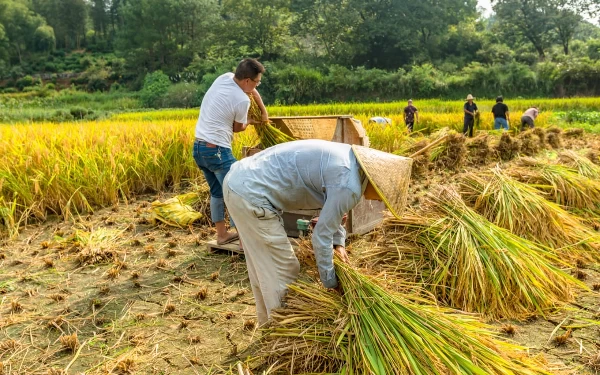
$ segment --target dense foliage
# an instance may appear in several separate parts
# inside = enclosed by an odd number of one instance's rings
[[[269,102],[298,103],[334,101],[385,101],[410,97],[462,97],[470,92],[481,97],[493,97],[498,94],[517,96],[600,95],[600,29],[592,23],[597,17],[597,0],[493,0],[494,14],[487,19],[478,12],[476,0],[419,1],[395,0],[370,1],[356,0],[0,0],[0,84],[5,92],[30,91],[50,82],[57,88],[73,85],[88,91],[115,91],[124,87],[153,94],[143,104],[152,107],[197,106],[209,85],[218,74],[231,70],[243,56],[258,57],[268,67],[261,89]],[[145,75],[161,70],[173,86],[157,94],[154,88],[143,87],[149,82]]]

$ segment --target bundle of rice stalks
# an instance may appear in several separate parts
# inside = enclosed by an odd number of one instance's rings
[[[559,154],[559,161],[563,164],[576,169],[580,175],[587,177],[591,179],[600,180],[600,166],[595,164],[587,157],[583,156],[576,152],[571,150],[565,150]]]
[[[415,248],[409,256],[412,260],[413,267],[405,267],[406,261],[397,264],[397,269],[393,274],[404,275],[411,271],[415,272],[426,289],[432,292],[442,302],[465,311],[481,313],[490,318],[507,318],[522,319],[535,312],[543,314],[545,310],[572,298],[572,289],[576,286],[585,287],[580,282],[554,265],[562,263],[551,249],[522,238],[490,222],[466,205],[454,189],[446,188],[429,194],[423,210],[412,215],[405,215],[402,220],[394,219],[386,221],[387,236],[414,244]],[[414,265],[426,268],[418,269]],[[391,247],[391,253],[396,251]]]
[[[408,156],[426,147],[429,143],[427,138],[406,138],[401,147],[393,153],[403,156]],[[423,176],[428,170],[430,162],[430,151],[428,150],[423,153],[415,157],[413,157],[413,161],[411,175],[415,177]]]
[[[273,364],[273,370],[293,374],[303,373],[374,374],[547,374],[539,365],[525,358],[522,348],[499,341],[489,327],[470,316],[437,306],[429,300],[390,292],[374,280],[351,267],[336,260],[336,272],[344,289],[343,296],[323,290],[314,283],[298,283],[291,285],[286,300],[286,307],[273,312],[271,326],[265,331],[261,342],[259,355],[269,364]]]
[[[590,230],[577,218],[556,204],[545,199],[534,187],[518,181],[505,174],[500,168],[496,168],[485,174],[468,173],[461,178],[461,193],[465,200],[473,205],[476,211],[495,224],[517,235],[559,250],[562,258],[566,257],[571,260],[600,258],[600,236]]]
[[[432,142],[447,135],[446,140],[433,148],[430,153],[430,161],[435,163],[436,167],[440,168],[444,168],[452,170],[456,169],[463,165],[464,159],[466,154],[465,139],[464,135],[458,133],[452,129],[444,128],[431,135]]]
[[[533,156],[540,151],[540,146],[539,137],[535,136],[532,131],[528,130],[520,133],[518,137],[521,145],[520,150],[521,153],[527,156]]]
[[[538,136],[539,140],[539,143],[541,148],[545,148],[546,142],[546,133],[544,129],[539,127],[537,127],[532,130],[532,131],[534,135]]]
[[[489,135],[485,133],[472,138],[467,139],[466,143],[466,147],[468,151],[468,160],[470,164],[475,165],[481,165],[485,164],[489,161],[489,157],[491,153],[489,145]]]
[[[597,151],[593,150],[589,150],[587,153],[586,157],[593,163],[597,165],[600,165],[600,156]]]
[[[550,195],[552,200],[559,204],[572,208],[587,209],[593,210],[598,209],[598,205],[600,201],[600,181],[590,179],[579,174],[577,170],[563,165],[550,163],[537,159],[524,157],[519,160],[520,168],[512,168],[507,172],[512,176],[523,182],[534,185],[537,189],[546,192]]]
[[[78,255],[79,262],[83,265],[95,264],[107,261],[111,261],[117,259],[117,249],[121,242],[121,237],[125,230],[115,230],[102,227],[90,232],[81,230],[77,230],[63,241],[70,243],[79,250]]]
[[[496,150],[501,160],[506,161],[510,160],[517,156],[520,150],[521,146],[520,141],[511,137],[507,132],[506,132],[501,135],[500,142],[496,145]]]
[[[561,137],[562,131],[563,130],[557,127],[551,127],[547,129],[547,131],[546,138],[547,142],[552,148],[557,149],[562,147]]]
[[[283,143],[296,140],[294,138],[282,132],[282,131],[271,125],[270,121],[262,121],[262,113],[252,94],[248,94],[251,103],[248,116],[261,124],[255,124],[255,130],[260,140],[260,145],[255,147],[257,147],[265,149],[281,143]]]
[[[567,137],[578,138],[583,136],[584,134],[584,129],[580,128],[569,128],[571,129],[567,129],[564,131],[564,135]]]

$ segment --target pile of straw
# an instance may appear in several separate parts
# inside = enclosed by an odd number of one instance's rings
[[[600,235],[587,228],[579,219],[558,205],[545,199],[541,192],[529,185],[518,181],[505,174],[500,168],[496,167],[488,172],[481,174],[467,173],[461,177],[461,193],[464,199],[472,205],[476,211],[495,224],[517,235],[557,249],[561,256],[572,260],[583,259],[599,259],[600,253]]]
[[[525,157],[519,160],[520,167],[511,168],[508,172],[510,175],[525,183],[531,184],[540,190],[549,194],[556,203],[571,208],[597,210],[600,199],[600,181],[586,177],[580,174],[578,170],[564,165],[551,163],[538,159]]]
[[[381,262],[388,266],[384,269],[389,276],[404,277],[412,275],[412,280],[421,284],[445,304],[466,311],[480,313],[489,318],[508,318],[523,319],[535,313],[544,314],[546,310],[571,299],[574,287],[586,287],[555,265],[563,263],[550,248],[522,238],[490,222],[466,205],[454,189],[446,188],[429,194],[420,211],[405,215],[400,219],[392,219],[385,222],[385,242],[363,253],[362,257],[373,263],[373,257],[368,253],[375,251]]]
[[[271,365],[273,370],[293,374],[402,374],[548,374],[540,365],[527,359],[522,348],[498,340],[490,327],[482,323],[472,316],[435,305],[430,299],[391,292],[372,278],[349,266],[336,260],[336,272],[344,289],[342,296],[326,290],[313,283],[299,282],[290,286],[285,307],[273,312],[272,321],[259,343],[258,358]]]

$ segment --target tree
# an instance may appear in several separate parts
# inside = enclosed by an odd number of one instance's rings
[[[109,5],[106,0],[92,0],[91,3],[90,18],[91,18],[96,36],[100,36],[105,39],[107,35],[107,27],[109,23],[109,16],[108,11]]]
[[[562,44],[565,56],[569,54],[569,43],[573,38],[577,29],[583,20],[583,15],[593,15],[595,10],[594,6],[596,2],[595,0],[551,0],[549,3],[549,13],[551,17],[551,21],[557,36],[558,41]]]
[[[117,32],[117,50],[127,59],[128,65],[140,73],[162,69],[168,74],[173,74],[183,70],[192,60],[194,53],[203,51],[193,49],[207,40],[211,40],[211,31],[219,25],[211,22],[217,18],[217,8],[212,0],[129,0],[118,8],[118,16],[123,20]]]
[[[23,55],[25,51],[33,45],[33,36],[36,29],[45,24],[43,18],[31,11],[24,2],[17,0],[0,0],[0,23],[4,26],[5,37],[8,41],[18,59],[19,63],[23,63]]]
[[[56,46],[56,40],[53,28],[47,25],[42,25],[37,28],[33,35],[34,39],[35,47],[37,51],[50,52],[54,50]]]
[[[549,0],[492,0],[492,4],[500,23],[500,27],[510,33],[511,32],[520,35],[528,40],[534,47],[541,59],[545,59],[545,50],[551,42],[552,37],[551,32],[553,28],[552,20],[552,16],[549,11]]]
[[[350,6],[349,1],[329,0],[294,0],[291,5],[291,10],[294,15],[290,29],[292,36],[304,51],[319,56],[326,56],[329,61],[334,63],[345,64],[354,56],[354,46],[351,42],[350,36],[354,26],[360,21],[358,13]]]
[[[249,47],[251,51],[257,51],[263,58],[267,59],[279,55],[284,44],[289,35],[290,12],[289,11],[289,0],[223,0],[223,12],[226,18],[227,16],[226,27],[229,31],[227,35],[238,43]]]
[[[87,20],[87,6],[84,0],[32,0],[34,10],[45,18],[47,22],[54,30],[58,46],[67,49],[80,48],[85,37]]]

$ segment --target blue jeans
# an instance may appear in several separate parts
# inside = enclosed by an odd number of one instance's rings
[[[195,140],[193,151],[193,156],[197,166],[201,169],[210,188],[210,193],[211,197],[210,201],[211,219],[213,223],[224,221],[225,215],[225,205],[223,195],[223,181],[231,166],[236,160],[232,153],[231,149],[218,146],[214,147],[208,147],[205,141]],[[234,227],[234,222],[230,218],[230,226]]]
[[[507,130],[509,129],[507,120],[503,118],[495,118],[494,125],[494,129],[496,129],[497,130],[502,128],[503,129]]]

